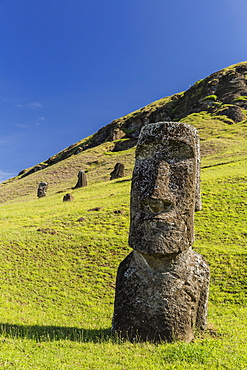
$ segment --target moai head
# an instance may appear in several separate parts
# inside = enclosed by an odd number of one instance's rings
[[[120,163],[116,163],[116,164],[113,171],[110,174],[110,180],[116,179],[119,178],[124,177],[124,164]]]
[[[194,239],[194,212],[196,204],[200,209],[199,168],[199,139],[196,128],[188,124],[175,122],[162,122],[147,125],[142,128],[136,148],[136,160],[132,179],[131,202],[130,208],[131,214],[129,240],[129,245],[134,249],[142,253],[152,255],[167,255],[176,254],[190,247]]]
[[[87,186],[87,177],[86,173],[82,170],[81,169],[78,173],[78,181],[75,187],[73,188],[78,188]]]
[[[37,191],[37,195],[38,197],[42,197],[46,196],[46,192],[48,187],[48,184],[47,183],[42,181],[41,183],[40,181]]]

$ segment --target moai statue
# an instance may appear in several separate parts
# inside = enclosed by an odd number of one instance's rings
[[[70,193],[68,193],[64,195],[63,200],[64,202],[69,201],[73,201],[74,199],[73,195]]]
[[[194,329],[204,330],[206,326],[209,279],[209,267],[203,257],[191,249],[194,239],[194,210],[200,208],[199,179],[199,140],[196,129],[189,124],[173,122],[163,122],[145,125],[140,134],[136,150],[136,160],[132,178],[131,201],[130,209],[131,213],[129,240],[129,245],[134,249],[120,264],[117,275],[113,322],[113,332],[117,333],[124,338],[143,341],[149,340],[154,342],[179,340],[189,342],[194,338]]]
[[[87,186],[87,178],[86,173],[82,170],[81,169],[78,173],[78,179],[77,183],[74,188],[75,189]]]
[[[37,191],[37,195],[39,198],[42,197],[46,196],[46,192],[47,192],[48,185],[47,183],[42,181],[41,183],[40,181]]]
[[[110,180],[116,179],[119,178],[124,177],[124,164],[120,163],[116,163],[116,164],[113,171],[110,174]]]

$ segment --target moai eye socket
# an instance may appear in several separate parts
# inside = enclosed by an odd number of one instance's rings
[[[160,148],[160,152],[161,150],[160,156],[164,156],[164,160],[166,159],[168,163],[172,163],[171,164],[189,159],[194,158],[194,151],[192,147],[186,143],[177,141],[169,140],[166,147],[161,146]]]
[[[184,142],[179,142],[175,140],[169,139],[165,139],[160,142],[144,143],[137,146],[136,153],[136,159],[141,160],[146,160],[150,159],[157,160],[164,160],[170,163],[174,163],[192,158],[195,156],[193,147]]]

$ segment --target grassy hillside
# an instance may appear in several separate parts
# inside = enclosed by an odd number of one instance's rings
[[[147,123],[165,121],[180,121],[187,120],[199,123],[201,120],[204,124],[202,133],[206,127],[206,133],[210,135],[215,133],[215,126],[219,139],[227,126],[245,122],[247,118],[247,61],[236,64],[216,72],[205,78],[197,82],[186,91],[162,98],[123,117],[116,119],[89,137],[81,140],[40,163],[30,168],[20,171],[19,178],[25,177],[36,172],[47,168],[70,157],[76,156],[83,151],[88,151],[88,149],[97,147],[106,142],[111,143],[106,150],[111,151],[121,151],[131,148],[136,145],[137,140],[141,127]],[[213,142],[212,147],[216,145],[221,150],[223,143],[219,141],[218,143]]]
[[[116,152],[110,151],[119,140],[107,141],[24,177],[19,176],[0,185],[0,240],[0,318],[0,369],[90,369],[95,370],[110,369],[117,370],[136,369],[140,370],[179,369],[247,369],[246,292],[247,264],[247,227],[246,222],[247,170],[247,120],[229,124],[206,111],[189,114],[180,120],[196,125],[200,133],[202,150],[202,191],[203,211],[196,213],[195,221],[196,241],[193,248],[205,256],[210,264],[211,276],[209,306],[208,329],[203,336],[198,333],[193,343],[176,343],[155,345],[151,343],[132,343],[111,337],[110,329],[113,310],[115,280],[118,265],[128,253],[129,195],[134,157],[134,148]],[[110,181],[110,173],[117,161],[125,164],[126,176],[122,179]],[[87,171],[89,185],[85,188],[72,190],[77,181],[77,174],[80,169]],[[37,185],[42,180],[49,183],[47,197],[38,199],[36,195]],[[71,192],[75,199],[71,202],[62,202],[65,192]],[[98,211],[88,211],[96,207],[103,207]]]

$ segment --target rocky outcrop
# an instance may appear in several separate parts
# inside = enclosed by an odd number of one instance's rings
[[[113,320],[113,329],[120,337],[128,339],[132,341],[152,341],[156,342],[165,341],[170,342],[175,340],[179,340],[189,342],[194,339],[194,333],[195,329],[204,330],[206,326],[209,274],[208,264],[203,257],[191,249],[181,253],[167,257],[155,257],[134,251],[120,264],[117,275],[116,290],[115,308]]]

